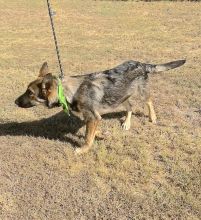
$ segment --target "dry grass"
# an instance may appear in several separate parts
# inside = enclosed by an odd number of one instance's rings
[[[155,102],[155,106],[158,117],[159,125],[153,125],[148,122],[148,118],[143,114],[136,113],[132,119],[132,129],[127,132],[121,130],[119,118],[125,114],[118,114],[108,115],[101,125],[102,130],[107,133],[105,140],[96,140],[93,150],[83,157],[78,157],[73,154],[73,148],[83,141],[84,129],[78,130],[83,124],[76,118],[69,118],[58,109],[48,110],[42,107],[27,109],[17,108],[14,104],[14,99],[23,92],[28,82],[35,78],[42,62],[47,60],[53,72],[58,73],[55,53],[49,23],[45,1],[27,1],[23,0],[9,1],[0,0],[0,36],[1,40],[0,49],[0,92],[1,96],[0,105],[0,219],[6,220],[43,219],[61,220],[66,219],[123,219],[186,219],[191,220],[200,219],[201,183],[200,153],[201,139],[201,79],[200,68],[201,58],[200,29],[201,5],[197,3],[178,3],[162,2],[158,3],[93,1],[63,1],[53,1],[57,14],[55,21],[66,75],[88,72],[105,69],[111,67],[129,59],[158,63],[169,61],[180,58],[187,58],[186,65],[178,69],[150,77],[150,84]],[[144,112],[142,103],[137,103],[134,112]]]

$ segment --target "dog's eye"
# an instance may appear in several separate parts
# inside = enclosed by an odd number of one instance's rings
[[[35,94],[34,94],[32,90],[28,89],[27,88],[27,93],[30,97],[34,97]]]

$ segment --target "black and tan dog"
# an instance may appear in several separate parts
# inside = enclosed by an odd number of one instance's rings
[[[79,76],[73,76],[65,77],[64,81],[62,82],[66,98],[72,111],[76,112],[82,115],[86,123],[86,127],[85,142],[84,146],[76,150],[77,153],[83,153],[88,151],[92,146],[96,133],[97,127],[101,119],[101,115],[112,112],[117,111],[123,106],[127,109],[127,115],[122,127],[127,131],[130,127],[130,121],[132,113],[132,106],[129,99],[136,91],[145,98],[149,111],[149,118],[151,122],[156,123],[156,117],[150,95],[147,89],[148,75],[150,74],[164,71],[178,67],[184,64],[186,60],[179,60],[168,63],[159,65],[146,64],[135,61],[128,61],[114,68],[107,70]],[[15,103],[20,107],[28,108],[39,104],[43,104],[50,108],[57,106],[59,106],[58,91],[58,78],[49,73],[48,67],[47,63],[44,63],[41,68],[37,79],[29,84],[26,92],[17,99],[16,99]]]

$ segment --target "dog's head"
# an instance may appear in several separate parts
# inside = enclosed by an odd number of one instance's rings
[[[38,78],[30,83],[27,88],[27,89],[24,94],[23,94],[15,100],[15,103],[20,107],[25,108],[29,108],[37,105],[42,104],[50,108],[57,106],[59,106],[58,93],[58,79],[50,73],[49,72],[47,62],[44,62],[40,70]]]

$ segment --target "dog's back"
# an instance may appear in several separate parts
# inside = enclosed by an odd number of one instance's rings
[[[148,78],[148,74],[162,71],[167,70],[178,67],[185,63],[184,59],[164,64],[159,65],[155,65],[142,63],[135,61],[128,61],[121,64],[114,68],[107,70],[86,75],[84,80],[77,91],[74,98],[74,103],[79,105],[78,109],[83,112],[87,111],[86,115],[90,114],[89,115],[93,116],[94,112],[97,111],[101,114],[112,111],[127,100],[132,95],[135,88],[139,88],[142,89],[145,85]]]

